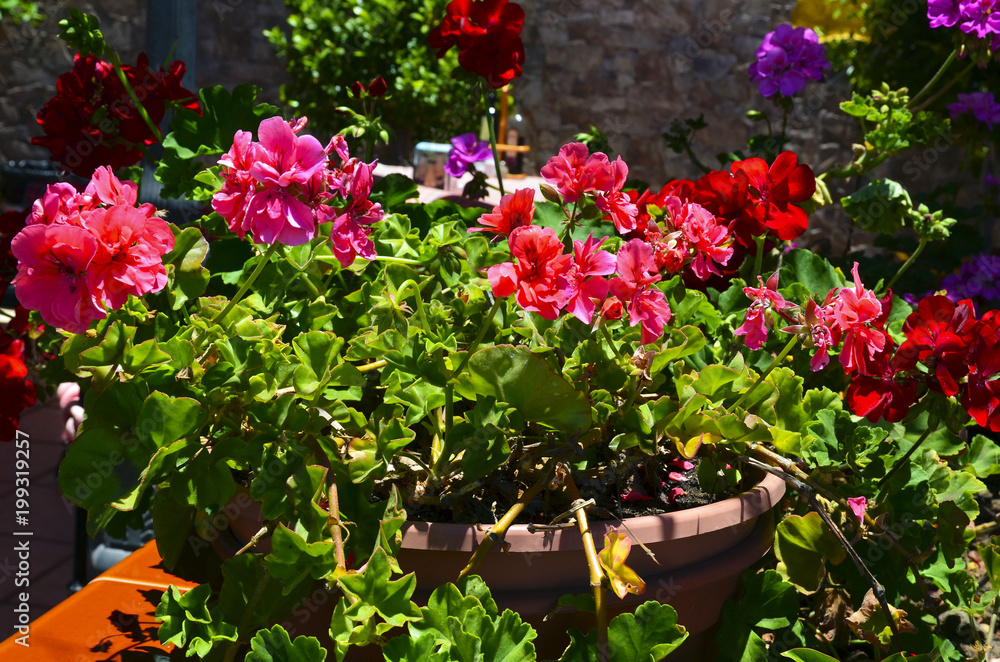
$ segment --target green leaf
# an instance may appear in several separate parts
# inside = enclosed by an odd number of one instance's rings
[[[1000,590],[1000,537],[994,536],[986,543],[977,545],[977,549],[983,561],[983,565],[991,584],[994,589]]]
[[[158,447],[166,446],[181,438],[194,434],[202,427],[206,414],[204,407],[196,400],[184,397],[172,397],[155,390],[146,399],[141,406],[137,423],[137,433],[140,440],[153,443]]]
[[[337,581],[343,591],[355,601],[344,614],[353,621],[365,621],[371,619],[376,613],[384,619],[385,623],[377,626],[379,635],[392,627],[397,627],[420,618],[422,612],[410,599],[416,587],[416,578],[413,572],[397,580],[390,581],[391,573],[389,561],[385,551],[378,547],[369,560],[364,573],[342,576]]]
[[[649,373],[655,375],[674,361],[699,352],[706,345],[706,338],[700,328],[693,326],[685,326],[680,328],[670,329],[669,338],[664,344],[664,348],[654,357]]]
[[[283,582],[285,595],[292,591],[302,580],[309,576],[317,580],[332,577],[337,567],[333,541],[320,541],[309,544],[299,535],[280,523],[271,537],[271,552],[264,558],[270,574]]]
[[[235,642],[237,638],[237,627],[221,620],[218,615],[210,612],[207,603],[211,596],[211,587],[207,584],[202,584],[188,591],[182,595],[176,586],[171,585],[163,595],[156,609],[156,619],[162,623],[158,630],[158,636],[161,644],[171,644],[181,647],[188,646],[187,656],[195,654],[201,657],[206,656],[216,642]]]
[[[568,431],[585,431],[591,427],[591,408],[587,397],[575,389],[565,378],[556,374],[544,359],[523,346],[500,345],[477,351],[468,362],[471,386],[474,393],[491,396],[516,408],[526,420],[542,423],[557,429]]]
[[[270,630],[264,629],[259,630],[250,642],[252,650],[245,656],[245,662],[326,662],[326,651],[320,644],[319,640],[313,637],[299,636],[292,642],[287,632],[279,625],[274,625]]]
[[[835,565],[840,563],[847,555],[834,533],[829,530],[818,513],[811,512],[804,516],[791,515],[787,517],[778,524],[776,531],[774,549],[779,562],[777,569],[782,576],[802,592],[808,594],[817,591],[826,572],[825,563],[827,559]]]
[[[331,367],[339,363],[338,355],[344,343],[344,339],[331,332],[321,331],[309,331],[294,338],[292,342],[293,350],[301,363],[295,370],[293,377],[293,385],[298,393],[304,395],[310,395],[320,388],[331,378]]]
[[[373,185],[370,199],[381,204],[383,209],[390,212],[408,200],[419,198],[418,186],[411,178],[399,173],[391,173],[381,179]]]
[[[229,92],[221,86],[204,88],[199,92],[201,113],[186,109],[176,110],[170,129],[163,142],[164,151],[155,174],[156,179],[163,184],[162,195],[167,198],[186,196],[200,200],[207,200],[214,191],[195,179],[203,166],[195,156],[220,154],[231,149],[236,130],[256,132],[261,120],[280,115],[279,108],[267,104],[253,105],[260,88],[242,83]]]
[[[200,229],[193,227],[181,229],[170,225],[175,234],[175,244],[173,250],[164,256],[163,264],[172,266],[172,274],[177,286],[170,291],[169,295],[172,309],[177,310],[186,302],[204,294],[211,274],[202,265],[208,251],[209,246]]]
[[[838,662],[837,658],[834,658],[814,650],[802,649],[794,649],[781,653],[782,656],[798,662]]]
[[[677,612],[669,605],[651,601],[638,606],[634,615],[626,613],[618,615],[608,625],[608,640],[611,662],[658,662],[681,645],[688,635],[685,628],[677,624]]]
[[[845,286],[845,281],[831,264],[820,255],[812,251],[801,249],[794,249],[785,258],[785,267],[783,271],[781,280],[785,283],[791,283],[798,282],[806,286],[812,295],[821,300],[825,298],[831,289]],[[792,273],[785,275],[786,270]]]
[[[127,350],[124,355],[122,362],[122,368],[126,373],[135,374],[147,368],[170,363],[172,359],[171,355],[161,350],[155,339],[149,339]]]
[[[841,203],[845,211],[861,229],[893,236],[905,225],[906,220],[911,217],[912,202],[906,189],[891,179],[881,179],[869,183],[852,194],[841,199]]]
[[[963,469],[981,479],[1000,473],[1000,446],[988,438],[982,435],[975,435],[969,444],[967,453],[961,458],[964,463]]]

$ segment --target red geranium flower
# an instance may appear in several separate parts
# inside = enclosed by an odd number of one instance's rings
[[[515,228],[509,238],[511,255],[517,259],[516,264],[509,262],[493,266],[488,269],[488,276],[494,295],[498,297],[505,297],[515,294],[516,301],[524,310],[536,312],[544,318],[552,320],[557,318],[561,309],[567,304],[572,293],[568,275],[573,265],[573,255],[563,254],[563,245],[553,229],[545,227],[527,226]]]
[[[37,397],[34,384],[27,379],[28,371],[22,359],[24,343],[20,340],[15,340],[5,333],[0,332],[0,392],[3,396],[0,400],[0,441],[12,441],[16,435],[21,411],[35,404]]]
[[[969,369],[966,359],[969,347],[975,338],[976,319],[972,301],[967,299],[956,304],[944,296],[927,296],[918,303],[917,310],[908,316],[902,328],[907,338],[896,353],[911,367],[918,361],[925,361],[932,357],[936,380],[932,380],[931,385],[938,388],[947,396],[954,396],[960,391],[958,381],[968,374]]]
[[[793,203],[804,202],[812,197],[816,187],[814,174],[808,166],[798,164],[798,156],[792,152],[782,152],[769,167],[763,159],[753,158],[733,163],[730,170],[734,173],[745,172],[750,186],[749,193],[756,205],[756,217],[782,240],[794,240],[807,229],[808,217],[805,211]]]
[[[988,311],[980,321],[976,328],[976,336],[969,348],[968,359],[969,374],[967,388],[961,399],[962,405],[980,426],[986,427],[995,432],[1000,430],[1000,380],[994,378],[1000,371],[1000,353],[995,350],[1000,341],[1000,322],[995,311]]]
[[[457,44],[459,51],[459,62],[462,67],[485,78],[490,88],[497,89],[507,85],[512,79],[521,75],[524,58],[524,48],[520,36],[524,20],[524,10],[517,4],[502,0],[453,0],[447,6],[446,15],[441,25],[428,35],[428,44],[437,49],[439,58]]]
[[[157,143],[157,138],[142,118],[109,63],[95,57],[76,55],[73,69],[57,78],[57,94],[45,104],[36,118],[46,135],[33,138],[31,142],[49,149],[53,159],[75,174],[88,178],[98,166],[105,165],[117,169],[138,163],[142,156],[139,146]],[[198,110],[197,97],[179,84],[186,68],[182,61],[174,61],[167,70],[150,70],[145,54],[140,54],[136,67],[123,66],[122,71],[153,122],[159,124],[166,111],[166,100],[190,109]]]
[[[897,380],[897,373],[904,368],[898,352],[894,358],[890,339],[883,350],[878,353],[869,363],[872,368],[872,376],[855,373],[851,383],[845,394],[845,399],[854,414],[865,417],[873,424],[883,418],[889,422],[900,422],[906,415],[916,399],[916,383],[911,379]]]
[[[468,232],[477,232],[481,231],[490,232],[495,234],[494,240],[508,237],[515,228],[529,226],[531,225],[535,209],[533,200],[534,189],[527,188],[518,190],[512,194],[507,194],[502,197],[499,205],[494,207],[492,213],[484,214],[477,220],[484,226],[469,228]]]

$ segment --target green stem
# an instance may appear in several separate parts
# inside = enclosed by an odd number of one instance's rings
[[[397,300],[403,301],[409,294],[409,290],[412,290],[416,300],[417,312],[420,321],[426,334],[430,334],[431,329],[424,312],[421,295],[419,287],[415,281],[411,279],[404,282],[397,291],[396,296]]]
[[[912,109],[916,107],[917,101],[924,97],[943,76],[947,70],[957,59],[957,48],[950,53],[948,57],[928,83],[914,96],[909,100],[908,108]]]
[[[770,364],[752,385],[740,397],[732,406],[726,409],[726,413],[732,413],[766,378],[775,367],[784,359],[797,343],[799,339],[799,335],[794,335],[778,355],[774,358]]]
[[[270,245],[263,255],[260,261],[245,283],[240,288],[224,309],[213,319],[209,325],[210,327],[218,323],[226,317],[243,297],[269,262],[271,257],[276,251],[280,245],[276,242]],[[207,333],[196,341],[196,348],[200,351],[203,339],[207,337]]]
[[[888,473],[879,480],[877,486],[880,490],[886,482],[903,466],[907,463],[909,459],[928,437],[932,429],[936,429],[936,424],[931,426],[931,421],[928,419],[928,427],[919,438],[896,464],[892,468]]]
[[[489,326],[490,326],[495,315],[504,301],[503,298],[497,297],[493,305],[482,322],[477,336],[468,348],[466,353],[459,365],[451,374],[450,379],[457,377],[462,371],[470,359],[472,354],[483,339]]]
[[[764,244],[765,242],[765,235],[753,237],[756,244],[757,250],[755,257],[754,272],[755,277],[760,275],[762,266]]]
[[[885,289],[887,291],[892,289],[902,275],[909,269],[912,264],[921,254],[929,241],[927,238],[921,238],[917,248],[913,253],[901,267],[887,285]]]
[[[147,125],[152,131],[158,142],[162,142],[163,136],[159,129],[149,116],[146,110],[137,97],[132,87],[129,83],[122,68],[118,55],[115,51],[108,49],[111,62],[114,70],[119,80],[129,96],[137,111]]]
[[[961,72],[949,80],[949,82],[936,93],[918,106],[912,111],[915,113],[919,112],[931,104],[958,82],[975,66],[975,62],[970,62]]]
[[[497,142],[496,129],[494,125],[493,115],[489,111],[492,107],[489,102],[488,91],[484,87],[484,102],[487,108],[487,121],[494,162],[498,184],[501,196],[505,195],[502,179],[500,164],[499,154],[497,146]]]
[[[621,360],[625,358],[610,335],[606,327],[603,323],[600,327],[603,336],[606,341],[611,348],[618,359]]]

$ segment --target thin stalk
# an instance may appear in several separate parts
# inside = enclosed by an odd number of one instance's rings
[[[921,254],[929,241],[927,238],[921,238],[919,242],[918,246],[889,282],[885,289],[888,291],[892,289],[892,288],[903,274],[909,269],[912,264]]]
[[[153,133],[158,142],[162,142],[163,137],[159,128],[151,119],[146,110],[137,97],[132,87],[129,83],[125,75],[118,55],[115,51],[108,49],[111,62],[116,75],[126,91],[140,116]]]
[[[387,365],[387,360],[379,360],[374,362],[357,367],[358,372],[366,372],[378,369]]]
[[[331,483],[328,492],[328,500],[329,514],[328,525],[330,528],[334,546],[334,555],[338,568],[346,569],[346,564],[341,527],[343,526],[340,516],[338,491],[335,481]]]
[[[455,378],[460,374],[470,359],[473,352],[478,346],[483,339],[489,326],[492,322],[493,318],[503,302],[503,298],[496,298],[493,305],[480,326],[480,330],[477,336],[468,348],[466,353],[459,365],[451,374],[450,378]]]
[[[270,245],[263,255],[260,261],[246,281],[240,288],[224,309],[212,320],[211,324],[217,324],[226,317],[243,297],[269,262],[272,255],[277,251],[279,244],[276,242]]]
[[[608,617],[603,573],[601,569],[593,537],[590,530],[586,509],[581,507],[574,513],[581,536],[588,565],[590,584],[594,593],[596,622],[598,637],[598,660],[607,661],[609,653],[607,628],[608,624]],[[582,501],[580,493],[571,475],[567,475],[565,483],[572,499],[577,503]]]
[[[948,57],[928,83],[914,96],[910,100],[907,107],[911,109],[915,108],[917,101],[924,97],[943,76],[947,70],[957,60],[957,48],[950,53]]]
[[[932,96],[926,100],[913,110],[914,113],[920,112],[935,101],[957,83],[975,66],[975,62],[970,62],[967,66],[948,82],[948,83]]]
[[[528,504],[541,493],[551,480],[554,473],[554,467],[550,466],[545,472],[542,478],[522,494],[519,498],[490,530],[474,552],[468,563],[459,574],[459,580],[475,571],[483,559],[502,538],[505,533]]]
[[[505,195],[502,179],[499,155],[497,144],[496,129],[494,125],[492,114],[488,112],[491,107],[487,90],[484,88],[483,92],[484,96],[484,102],[487,108],[488,121],[487,121],[491,146],[492,150],[498,185],[501,196]]]
[[[985,647],[984,647],[987,654],[991,651],[996,630],[998,615],[998,609],[1000,609],[1000,595],[994,598],[992,607],[993,611],[990,621]]]
[[[878,482],[877,486],[880,490],[884,485],[901,467],[905,465],[913,454],[922,444],[928,437],[933,427],[937,426],[928,425],[927,429],[923,432],[919,439],[910,447],[904,455]]]
[[[786,345],[765,370],[751,386],[747,391],[743,393],[740,397],[731,407],[727,408],[726,413],[731,413],[761,384],[775,367],[784,359],[797,343],[799,339],[799,335],[794,335]]]
[[[764,235],[753,237],[756,244],[757,250],[755,257],[754,272],[755,277],[761,274],[763,255],[763,250],[765,239]]]
[[[412,290],[415,296],[418,316],[420,321],[423,326],[424,332],[430,334],[430,326],[425,315],[419,285],[411,279],[404,282],[395,295],[399,299],[405,299],[405,295],[409,295],[409,290]]]
[[[625,358],[610,335],[606,327],[602,324],[600,327],[601,332],[604,338],[618,359],[621,360]]]

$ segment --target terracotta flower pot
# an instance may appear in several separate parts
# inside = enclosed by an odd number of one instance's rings
[[[756,487],[740,495],[713,504],[667,514],[626,519],[619,529],[645,544],[656,556],[657,565],[638,545],[633,545],[628,564],[646,581],[647,589],[642,596],[628,595],[624,601],[609,593],[609,618],[651,599],[669,603],[678,611],[679,623],[687,628],[691,636],[670,658],[671,662],[711,659],[712,638],[710,629],[718,620],[723,603],[734,593],[740,573],[765,555],[772,543],[774,520],[766,515],[784,495],[785,483],[768,473]],[[585,630],[593,627],[592,615],[573,612],[561,612],[542,621],[555,608],[561,595],[590,593],[589,580],[580,533],[574,528],[532,533],[527,525],[512,526],[503,540],[509,546],[502,552],[499,545],[486,557],[475,573],[483,577],[500,609],[515,609],[539,631],[535,643],[540,659],[556,659],[569,643],[566,631],[575,625]],[[439,585],[454,580],[485,536],[489,527],[440,523],[409,522],[404,525],[402,548],[398,559],[403,572],[416,571],[417,585],[416,602],[422,602]],[[605,532],[618,524],[614,522],[593,522],[591,528],[600,550]]]

